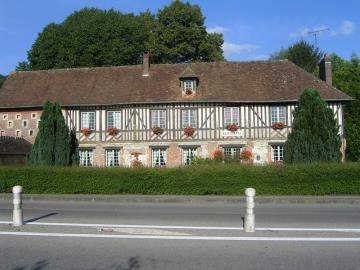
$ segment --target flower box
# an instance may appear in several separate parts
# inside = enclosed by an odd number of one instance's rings
[[[272,124],[272,128],[276,130],[280,130],[286,127],[285,123],[281,122],[276,122]]]
[[[187,127],[183,129],[183,130],[186,136],[187,135],[188,137],[193,136],[193,135],[195,131],[196,130],[192,127]]]
[[[158,127],[154,127],[152,130],[155,135],[161,135],[164,131],[162,128]]]
[[[192,95],[193,94],[193,90],[191,88],[187,88],[186,90],[185,88],[185,94],[188,95]]]
[[[83,128],[82,130],[81,128],[81,133],[85,136],[89,136],[92,132],[92,130],[88,128]]]
[[[116,128],[108,128],[107,131],[109,135],[114,136],[118,134],[119,132],[120,131]]]
[[[227,126],[227,130],[232,131],[234,132],[238,130],[239,126],[238,128],[237,124],[233,123],[232,124],[228,124]]]

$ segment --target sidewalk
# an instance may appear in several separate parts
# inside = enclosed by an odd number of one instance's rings
[[[23,194],[23,200],[40,201],[72,201],[95,202],[107,202],[130,203],[211,203],[228,203],[230,204],[245,203],[245,196],[197,196],[161,195],[91,195],[77,194],[65,195]],[[354,205],[360,204],[360,196],[256,196],[256,204],[356,204]],[[6,194],[0,193],[0,200],[12,200],[12,194]]]

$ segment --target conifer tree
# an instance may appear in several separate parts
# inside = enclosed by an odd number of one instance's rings
[[[70,148],[71,150],[70,141],[70,137],[69,130],[65,123],[62,113],[60,105],[58,103],[54,103],[53,106],[54,122],[55,132],[55,136],[54,159],[54,165],[62,166],[66,166],[70,164]]]
[[[334,117],[334,113],[321,98],[317,91],[312,89],[305,89],[300,98],[298,106],[294,112],[294,119],[291,133],[289,135],[285,147],[285,163],[305,163],[318,162],[335,161],[337,162],[341,160],[341,154],[340,150],[341,144],[340,138],[338,132],[338,126]]]
[[[70,165],[75,166],[79,165],[79,153],[78,151],[79,143],[76,137],[76,134],[74,130],[71,130],[70,133]]]

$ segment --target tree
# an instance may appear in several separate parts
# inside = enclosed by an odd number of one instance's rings
[[[0,89],[1,87],[4,82],[6,78],[6,77],[0,74]]]
[[[334,54],[332,55],[333,75],[333,85],[337,88],[343,91],[355,99],[345,106],[345,135],[347,142],[347,147],[346,151],[348,160],[355,161],[360,160],[360,60],[355,53],[353,54],[350,61],[345,60]]]
[[[62,114],[60,105],[56,103],[52,103],[47,101],[44,105],[40,123],[39,126],[39,131],[29,156],[29,163],[35,165],[57,165],[59,166],[76,165],[76,158],[72,155],[77,154],[78,143],[70,136],[68,127],[66,126],[64,118]]]
[[[317,70],[319,61],[321,60],[324,54],[316,47],[310,44],[302,40],[292,45],[286,49],[282,49],[278,52],[271,55],[270,60],[288,59],[292,62],[310,73],[315,74]]]
[[[193,62],[198,61],[217,61],[224,60],[221,47],[223,43],[223,38],[221,34],[213,34],[207,33],[204,23],[205,19],[198,5],[193,5],[176,0],[169,5],[158,11],[156,18],[155,29],[154,33],[150,37],[148,46],[152,55],[152,61],[156,63],[176,63],[189,61]]]
[[[285,147],[285,155],[284,159],[286,163],[304,163],[319,162],[334,161],[339,162],[341,159],[341,154],[340,150],[341,144],[340,138],[338,134],[338,127],[333,112],[321,98],[317,91],[312,89],[305,89],[299,100],[298,106],[294,111],[294,119],[291,133],[289,135]]]
[[[29,63],[26,61],[21,61],[23,62],[19,62],[16,68],[16,71],[29,71],[30,69]]]

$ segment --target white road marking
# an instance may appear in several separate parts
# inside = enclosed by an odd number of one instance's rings
[[[192,235],[188,233],[183,233],[175,231],[164,230],[145,228],[111,228],[113,232],[119,232],[124,234],[141,235],[174,235],[183,236]],[[109,228],[101,228],[104,229],[111,229]]]
[[[98,224],[76,223],[58,223],[36,222],[30,222],[25,224],[27,225],[50,226],[57,226],[80,227],[96,227],[119,228],[138,228],[161,229],[178,229],[201,230],[238,230],[242,231],[244,229],[241,227],[224,227],[214,227],[192,226],[173,226],[151,225],[129,225],[107,224]],[[258,231],[297,231],[301,232],[304,231],[313,232],[311,231],[318,232],[351,232],[355,233],[360,232],[360,228],[284,228],[278,227],[274,228],[268,227],[260,227],[255,229]],[[0,221],[0,224],[5,224],[9,225],[12,223],[9,221]]]
[[[165,236],[143,235],[115,235],[93,234],[77,234],[55,233],[48,233],[26,232],[0,232],[0,235],[23,236],[31,236],[54,237],[58,237],[99,238],[122,239],[142,239],[165,240],[199,240],[222,241],[293,241],[300,242],[298,241],[307,242],[360,242],[360,238],[354,238],[336,237],[332,238],[326,237],[215,237],[193,236]]]

